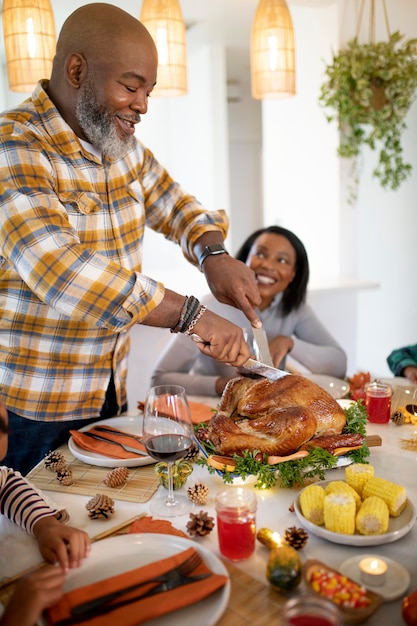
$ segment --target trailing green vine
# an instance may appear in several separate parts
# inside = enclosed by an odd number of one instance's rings
[[[404,36],[397,31],[391,35],[388,40],[375,43],[360,44],[356,37],[348,42],[344,49],[333,55],[332,63],[325,67],[325,81],[321,87],[319,101],[324,108],[334,110],[326,115],[328,122],[337,121],[340,131],[339,156],[352,159],[352,170],[353,182],[350,192],[350,202],[356,200],[359,178],[358,161],[363,144],[378,152],[378,163],[373,173],[383,187],[395,190],[408,178],[412,169],[411,165],[404,160],[401,136],[406,127],[405,118],[416,97],[417,81],[417,39],[412,39],[402,42]]]

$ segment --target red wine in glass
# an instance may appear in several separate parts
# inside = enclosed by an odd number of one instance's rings
[[[173,463],[185,456],[192,446],[194,438],[194,433],[190,410],[184,388],[177,385],[159,385],[149,389],[144,409],[143,424],[143,441],[149,455],[157,461],[166,461],[168,468],[168,494],[161,498],[153,497],[150,503],[150,509],[152,513],[162,517],[169,517],[186,514],[191,510],[193,505],[190,499],[180,494],[174,493],[173,484]]]
[[[148,453],[153,458],[160,461],[173,462],[184,457],[191,448],[192,446],[192,441],[189,437],[182,435],[174,435],[169,434],[165,435],[159,435],[149,438],[146,442],[145,446]]]

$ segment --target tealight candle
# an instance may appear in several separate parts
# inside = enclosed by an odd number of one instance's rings
[[[383,559],[371,556],[363,558],[359,563],[359,567],[361,576],[361,580],[365,585],[376,586],[380,586],[385,583],[387,570],[387,564]]]

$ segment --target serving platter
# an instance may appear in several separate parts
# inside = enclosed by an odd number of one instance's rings
[[[334,543],[353,546],[371,546],[387,544],[398,540],[408,533],[414,525],[416,518],[416,511],[412,502],[407,500],[406,507],[398,518],[390,517],[388,531],[379,535],[369,535],[367,536],[356,533],[352,535],[342,534],[327,530],[324,526],[319,526],[306,519],[302,513],[300,502],[300,496],[303,490],[298,495],[294,503],[294,509],[299,522],[310,532],[318,537],[325,539]],[[327,480],[314,483],[324,488],[332,481]]]

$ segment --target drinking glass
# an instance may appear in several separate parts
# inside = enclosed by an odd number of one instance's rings
[[[257,497],[254,492],[240,487],[238,488],[232,488],[218,494],[215,499],[215,505],[217,516],[217,524],[219,547],[221,554],[230,560],[237,561],[249,558],[255,550]]]
[[[158,385],[149,389],[145,403],[143,421],[143,441],[149,455],[158,461],[165,461],[168,465],[168,495],[151,501],[151,512],[162,517],[171,517],[184,514],[190,511],[193,505],[191,501],[186,497],[174,492],[173,485],[173,463],[177,460],[183,458],[192,447],[194,434],[190,410],[184,387],[176,385]]]
[[[387,423],[390,421],[391,409],[392,389],[390,385],[378,381],[374,381],[365,385],[365,404],[368,414],[369,421],[375,423]]]
[[[342,626],[342,618],[340,612],[335,604],[329,600],[318,596],[304,595],[300,597],[291,599],[286,602],[283,609],[281,622],[282,626]]]

